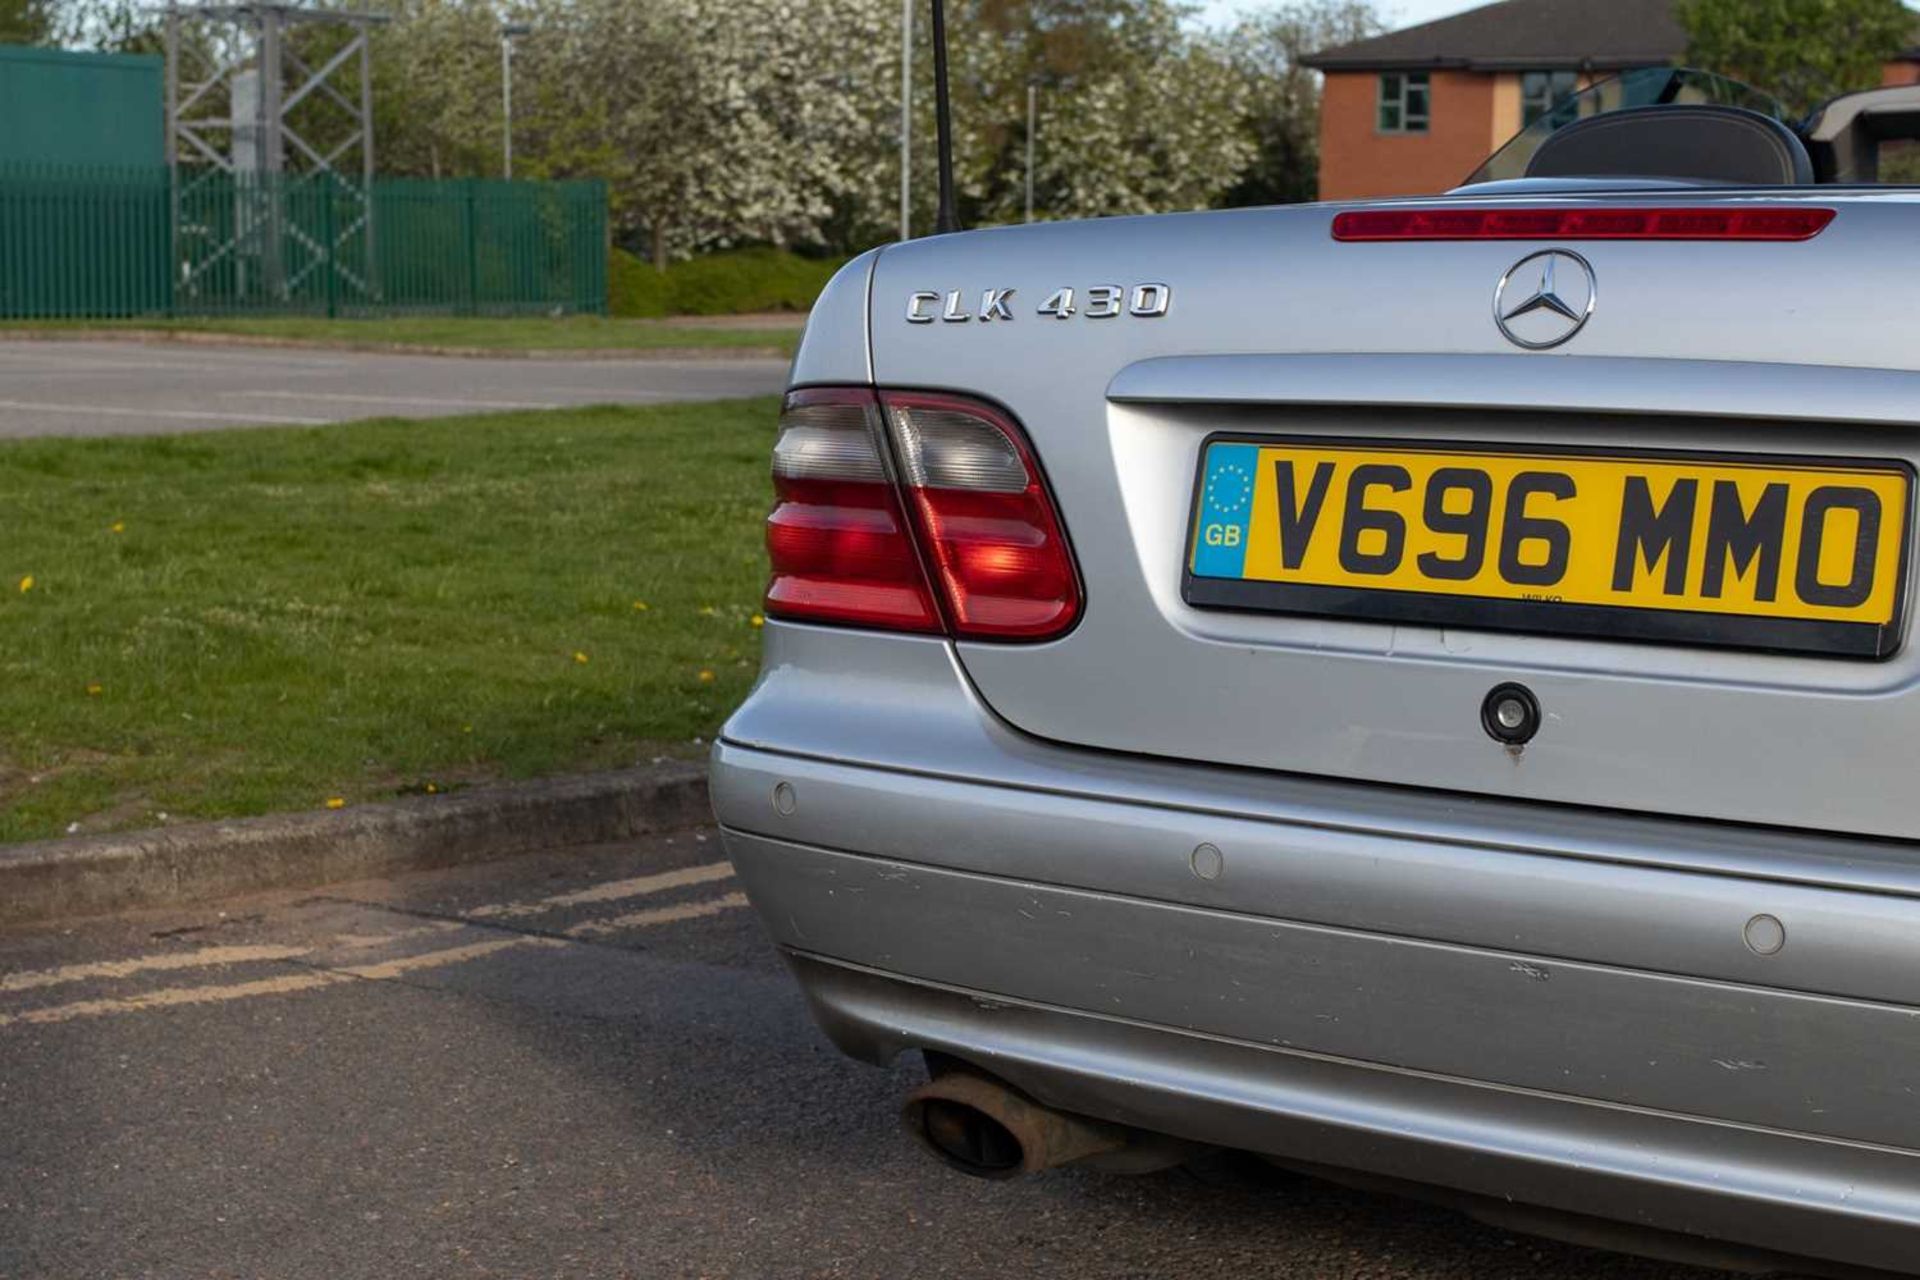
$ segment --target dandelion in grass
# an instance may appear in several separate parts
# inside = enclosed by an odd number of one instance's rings
[[[88,696],[97,697],[103,693],[103,685],[97,682],[86,684],[85,690]]]
[[[717,611],[713,605],[704,605],[699,609],[700,616],[709,617],[716,616]]]
[[[24,576],[19,580],[18,587],[19,591],[24,594],[32,590],[35,584],[35,579],[33,575],[29,574]]]
[[[346,800],[342,797],[328,797],[325,802],[326,807],[330,810],[338,810],[344,808],[346,804]]]
[[[632,602],[632,609],[636,612],[644,612],[648,611],[650,607],[648,603],[643,600],[637,599]]]
[[[702,683],[712,683],[715,679],[715,672],[710,669],[701,669],[698,673],[698,680]]]
[[[575,651],[573,655],[573,659],[576,664],[585,665],[590,661],[589,655],[585,652]]]
[[[763,615],[756,613],[750,616],[749,622],[752,627],[756,629],[763,628],[765,624],[765,619]]]
[[[125,525],[124,521],[116,520],[109,527],[109,531],[114,534],[122,534],[125,530]]]

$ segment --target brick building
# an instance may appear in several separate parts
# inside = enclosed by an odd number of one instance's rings
[[[1594,80],[1626,70],[1681,63],[1687,41],[1669,0],[1502,0],[1467,12],[1320,52],[1304,61],[1325,75],[1320,130],[1320,197],[1331,200],[1443,191],[1458,184],[1509,137]],[[1920,47],[1888,66],[1886,84],[1920,83]]]

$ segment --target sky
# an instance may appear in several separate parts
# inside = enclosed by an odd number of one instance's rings
[[[1377,7],[1392,28],[1400,28],[1460,12],[1487,2],[1487,0],[1378,0]],[[1222,23],[1230,20],[1241,10],[1264,7],[1256,0],[1201,0],[1202,20],[1211,23]]]

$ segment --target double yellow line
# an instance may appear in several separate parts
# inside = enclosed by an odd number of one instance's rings
[[[415,972],[453,966],[510,950],[564,948],[568,938],[582,938],[714,916],[748,905],[744,893],[730,892],[723,897],[582,920],[562,930],[566,937],[515,935],[370,963],[329,968],[311,960],[321,948],[295,945],[224,945],[0,975],[0,995],[80,982],[124,979],[152,972],[170,972],[256,963],[310,963],[299,972],[234,984],[166,988],[125,997],[93,999],[11,1013],[0,1012],[0,1026],[48,1024],[157,1009],[218,1003],[314,990],[353,981],[393,981]],[[372,948],[422,934],[483,927],[578,906],[622,902],[681,888],[731,879],[732,867],[724,861],[600,884],[532,901],[487,905],[471,909],[461,918],[381,935],[341,935],[331,950]]]

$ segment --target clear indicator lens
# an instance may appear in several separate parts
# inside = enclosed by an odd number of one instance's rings
[[[1019,494],[1027,489],[1031,479],[1019,452],[999,429],[978,417],[954,410],[896,405],[890,410],[909,484],[915,487]]]
[[[878,448],[870,409],[854,404],[804,404],[787,406],[780,419],[780,433],[774,448],[773,475],[781,478],[883,482],[888,478],[884,459]]]

